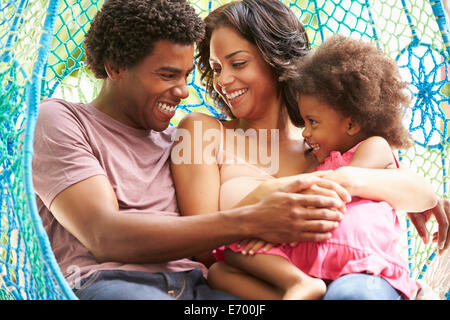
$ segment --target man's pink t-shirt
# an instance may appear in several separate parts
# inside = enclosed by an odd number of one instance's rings
[[[179,215],[175,195],[175,190],[170,172],[169,159],[172,141],[171,136],[175,128],[173,127],[161,132],[137,129],[124,125],[88,104],[72,103],[59,99],[46,99],[40,106],[35,132],[33,166],[33,182],[37,197],[38,209],[55,255],[62,271],[71,286],[75,286],[80,279],[89,275],[98,270],[131,270],[151,272],[182,271],[200,268],[205,272],[205,268],[202,264],[186,259],[159,264],[127,264],[115,262],[107,262],[98,264],[92,254],[56,220],[48,208],[59,193],[72,185],[95,175],[106,175],[116,195],[121,213],[125,214],[129,211],[138,211],[150,214],[159,214],[175,216]]]

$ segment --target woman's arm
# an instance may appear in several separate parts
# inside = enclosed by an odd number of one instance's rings
[[[217,120],[203,114],[197,113],[191,113],[181,120],[177,129],[178,140],[173,143],[171,158],[171,169],[176,191],[178,205],[182,215],[189,216],[220,211],[219,209],[220,174],[215,152],[218,148],[220,142],[221,134],[220,126]],[[203,263],[208,266],[213,263],[215,259],[210,250],[206,252],[200,252],[195,255],[195,259]],[[215,133],[217,134],[210,135],[211,141],[202,141],[205,136],[205,132]]]
[[[395,162],[392,151],[386,141],[379,137],[373,137],[362,143],[356,151],[349,166],[342,167],[333,171],[319,171],[312,174],[306,174],[269,180],[262,184],[240,202],[238,206],[254,203],[262,199],[281,187],[297,180],[314,179],[312,187],[307,189],[305,193],[312,194],[320,194],[334,190],[335,196],[340,198],[345,202],[350,201],[337,185],[329,186],[324,184],[323,180],[331,180],[346,190],[349,195],[379,201],[386,201],[397,210],[413,212],[421,212],[437,206],[437,197],[426,179],[406,168],[395,168]]]
[[[419,212],[433,208],[437,203],[437,198],[431,186],[425,178],[405,168],[396,168],[394,156],[390,147],[386,140],[380,137],[371,137],[360,144],[348,166],[342,167],[324,176],[324,178],[330,179],[342,185],[351,195],[378,201],[387,201],[394,209],[402,211]]]

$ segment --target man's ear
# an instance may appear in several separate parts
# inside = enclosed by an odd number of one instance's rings
[[[347,134],[351,136],[353,136],[359,133],[361,129],[360,125],[351,118],[349,118],[351,117],[347,118]]]
[[[106,72],[108,76],[111,80],[117,80],[119,79],[121,74],[121,70],[117,68],[111,63],[109,61],[105,61],[104,63],[104,67]]]

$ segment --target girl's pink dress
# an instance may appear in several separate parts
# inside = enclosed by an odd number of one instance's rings
[[[284,257],[308,275],[318,278],[334,280],[345,274],[356,273],[367,273],[380,276],[388,282],[396,289],[403,293],[406,298],[410,299],[417,291],[417,284],[409,276],[409,272],[406,261],[399,254],[397,245],[402,233],[395,210],[388,203],[374,201],[353,197],[351,202],[347,204],[346,211],[339,227],[334,230],[330,239],[322,242],[301,242],[297,247],[283,246],[274,247],[265,253]],[[349,163],[357,147],[357,145],[342,155],[338,152],[332,152],[328,158],[316,169],[321,170],[336,169]],[[238,248],[238,242],[224,246],[238,252],[244,248]],[[216,251],[216,259],[223,260],[223,246]]]

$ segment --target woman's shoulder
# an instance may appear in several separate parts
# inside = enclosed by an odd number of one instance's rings
[[[202,131],[213,128],[215,129],[219,129],[221,125],[219,120],[207,114],[199,112],[191,112],[186,115],[178,124],[178,128],[185,128],[183,129],[193,130],[194,128],[198,128]]]

